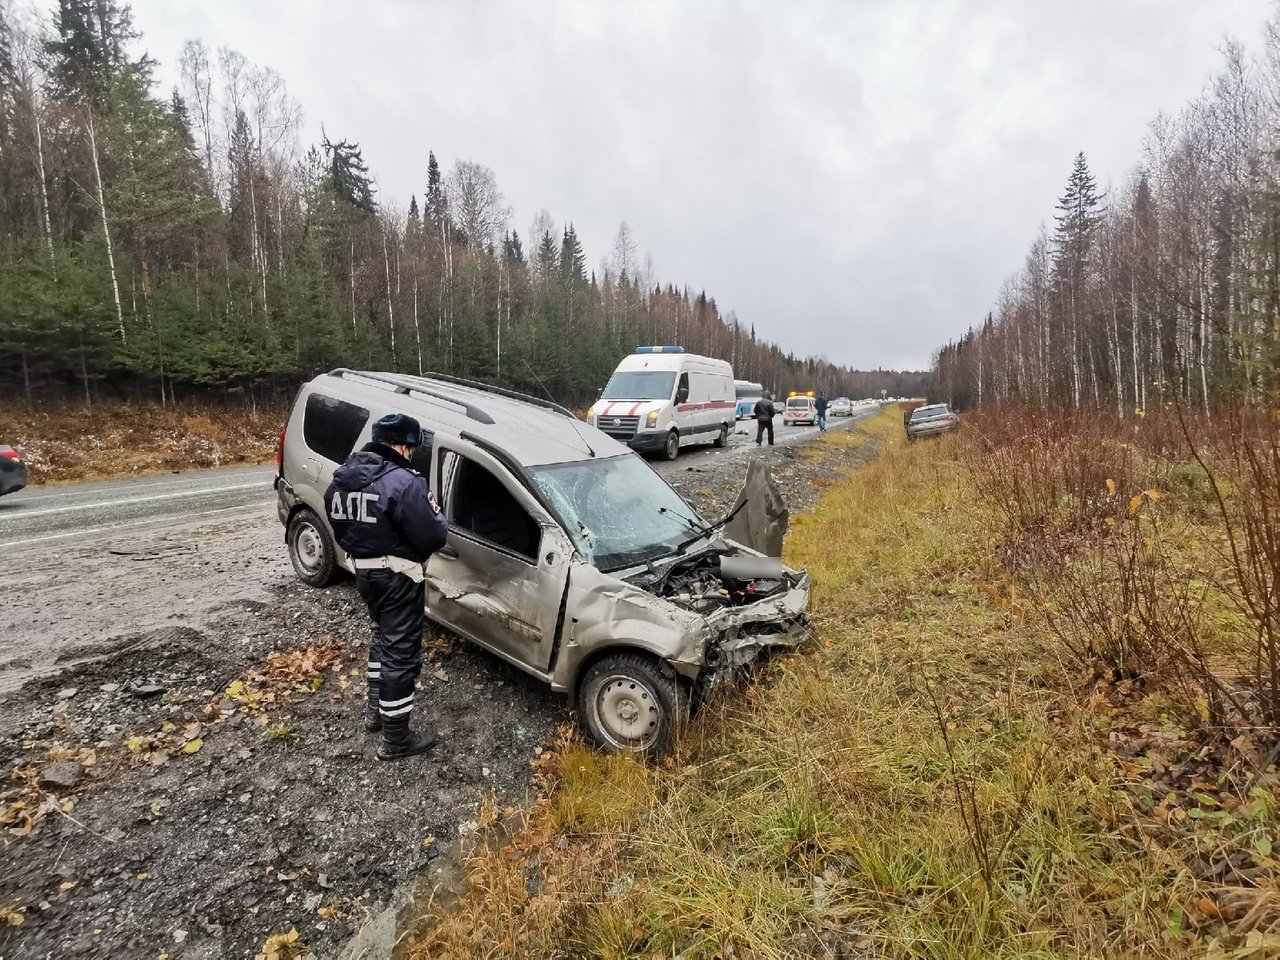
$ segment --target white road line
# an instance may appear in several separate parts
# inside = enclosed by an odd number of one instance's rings
[[[183,517],[151,517],[126,523],[113,524],[92,528],[83,529],[16,541],[8,541],[0,544],[0,552],[11,548],[79,536],[83,536],[109,530],[116,530],[140,526],[147,524],[156,524],[175,521],[175,519],[186,520],[209,516],[242,509],[240,506],[218,508],[187,515]]]
[[[211,478],[201,471],[196,475],[177,478],[159,477],[127,478],[116,481],[108,481],[82,484],[56,485],[29,488],[14,499],[26,503],[40,502],[57,498],[78,497],[117,490],[122,491],[147,491],[187,486],[210,482]],[[264,467],[259,475],[268,480],[275,476],[274,469]],[[243,470],[246,475],[251,468],[233,468],[238,471]]]
[[[17,512],[10,514],[6,512],[0,519],[23,519],[68,512],[117,506],[161,500],[174,500],[223,492],[229,492],[253,488],[261,488],[265,491],[268,486],[262,479],[253,482],[194,490],[151,495],[110,501],[98,501],[90,503]]]

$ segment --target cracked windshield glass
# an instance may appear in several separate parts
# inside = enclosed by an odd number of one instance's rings
[[[565,521],[576,544],[587,560],[603,571],[615,570],[672,553],[678,544],[706,526],[693,511],[645,462],[632,455],[598,460],[568,463],[531,468],[530,473]]]

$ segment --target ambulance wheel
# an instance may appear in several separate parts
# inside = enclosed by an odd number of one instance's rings
[[[329,528],[311,509],[303,508],[292,514],[287,529],[287,542],[290,558],[296,575],[303,582],[314,587],[324,587],[333,582],[337,574],[336,550]]]
[[[679,450],[679,437],[677,431],[671,430],[668,435],[663,450],[663,456],[665,460],[670,461],[676,460]]]
[[[727,446],[729,429],[728,424],[723,424],[716,437],[713,445],[718,448],[723,448]]]

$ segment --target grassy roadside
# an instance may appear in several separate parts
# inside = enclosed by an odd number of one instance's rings
[[[273,460],[277,436],[286,415],[283,407],[242,408],[205,404],[161,408],[155,405],[102,402],[90,408],[75,407],[30,413],[16,409],[0,411],[0,441],[18,447],[29,469],[29,485],[98,480],[171,472],[178,470],[267,463]]]
[[[1211,741],[1192,733],[1178,697],[1127,679],[1104,683],[1082,676],[1051,616],[1054,578],[1043,576],[1030,601],[997,557],[1007,518],[997,499],[981,494],[972,448],[962,437],[907,447],[892,409],[866,425],[883,446],[878,461],[826,491],[814,513],[794,519],[787,559],[812,571],[818,639],[810,650],[774,661],[756,684],[698,721],[669,761],[657,768],[600,756],[568,739],[542,769],[542,796],[526,815],[510,815],[511,841],[473,854],[469,889],[457,908],[406,950],[410,957],[837,957],[1276,956],[1280,893],[1272,872],[1274,774],[1210,763]],[[1137,515],[1147,501],[1120,491],[1118,516]]]

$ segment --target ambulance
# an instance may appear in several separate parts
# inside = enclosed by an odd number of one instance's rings
[[[588,415],[588,421],[595,427],[641,453],[658,453],[668,460],[675,460],[681,446],[711,441],[717,447],[725,447],[735,419],[736,397],[732,367],[724,361],[687,353],[679,346],[641,346],[621,361]]]

